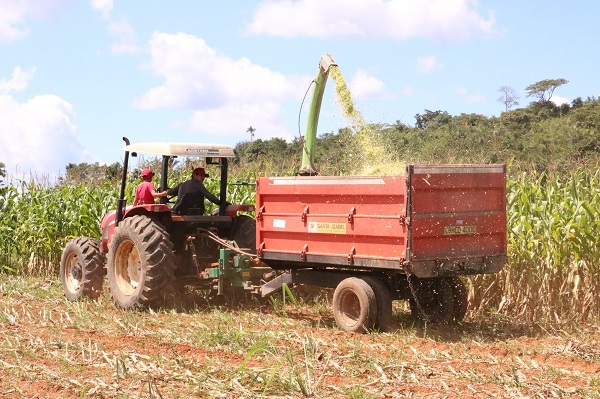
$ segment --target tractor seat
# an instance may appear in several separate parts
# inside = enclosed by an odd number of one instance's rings
[[[174,213],[181,215],[203,215],[205,210],[204,201],[204,196],[200,193],[185,193],[182,197],[171,209]]]

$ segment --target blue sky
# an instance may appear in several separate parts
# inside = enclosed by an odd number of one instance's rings
[[[526,97],[525,86],[544,79],[564,78],[570,82],[554,91],[555,102],[570,102],[577,97],[599,96],[600,2],[586,1],[366,0],[285,0],[253,1],[151,0],[137,1],[105,0],[0,0],[0,158],[10,175],[60,176],[68,163],[91,162],[111,163],[122,160],[122,136],[127,136],[133,142],[161,141],[235,144],[250,140],[249,125],[256,129],[254,138],[282,137],[288,141],[298,136],[298,115],[302,99],[316,73],[321,55],[328,53],[334,56],[366,121],[391,124],[398,120],[414,126],[414,116],[426,109],[497,116],[505,108],[498,100],[500,86],[512,86],[520,96],[520,108],[533,100]],[[333,82],[327,83],[318,132],[334,132],[347,125],[336,105]],[[299,123],[303,134],[306,116],[306,105]]]

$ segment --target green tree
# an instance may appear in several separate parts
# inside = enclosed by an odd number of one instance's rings
[[[560,78],[556,79],[548,79],[536,82],[526,87],[527,97],[537,97],[539,102],[545,102],[550,101],[551,98],[555,89],[560,86],[569,82],[565,79]]]
[[[415,115],[416,122],[416,126],[420,129],[425,129],[449,123],[452,117],[448,113],[447,111],[443,111],[439,110],[435,111],[427,110],[426,108],[425,113]]]

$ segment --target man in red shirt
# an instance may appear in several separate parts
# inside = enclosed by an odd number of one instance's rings
[[[167,196],[167,191],[157,192],[155,187],[152,182],[152,178],[155,174],[149,169],[144,169],[141,173],[141,177],[143,181],[136,189],[133,205],[150,204],[155,204],[155,197],[163,197]]]

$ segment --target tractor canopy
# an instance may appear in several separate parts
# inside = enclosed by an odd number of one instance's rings
[[[228,159],[236,157],[232,147],[220,144],[190,143],[157,142],[139,143],[132,144],[125,136],[123,139],[126,144],[123,148],[125,152],[124,165],[120,194],[115,216],[117,225],[122,219],[125,206],[125,188],[129,156],[137,156],[137,153],[161,156],[162,158],[160,185],[159,191],[165,190],[168,186],[167,176],[168,172],[169,160],[178,157],[188,157],[203,158],[206,165],[220,165],[220,189],[218,195],[221,199],[221,203],[219,209],[219,215],[226,215],[226,204],[228,169]],[[161,204],[166,204],[166,197],[161,198]]]
[[[154,143],[139,143],[126,145],[123,150],[130,153],[141,153],[165,156],[174,157],[185,156],[215,158],[234,158],[235,154],[232,148],[225,145],[215,144],[185,143],[156,142]]]

